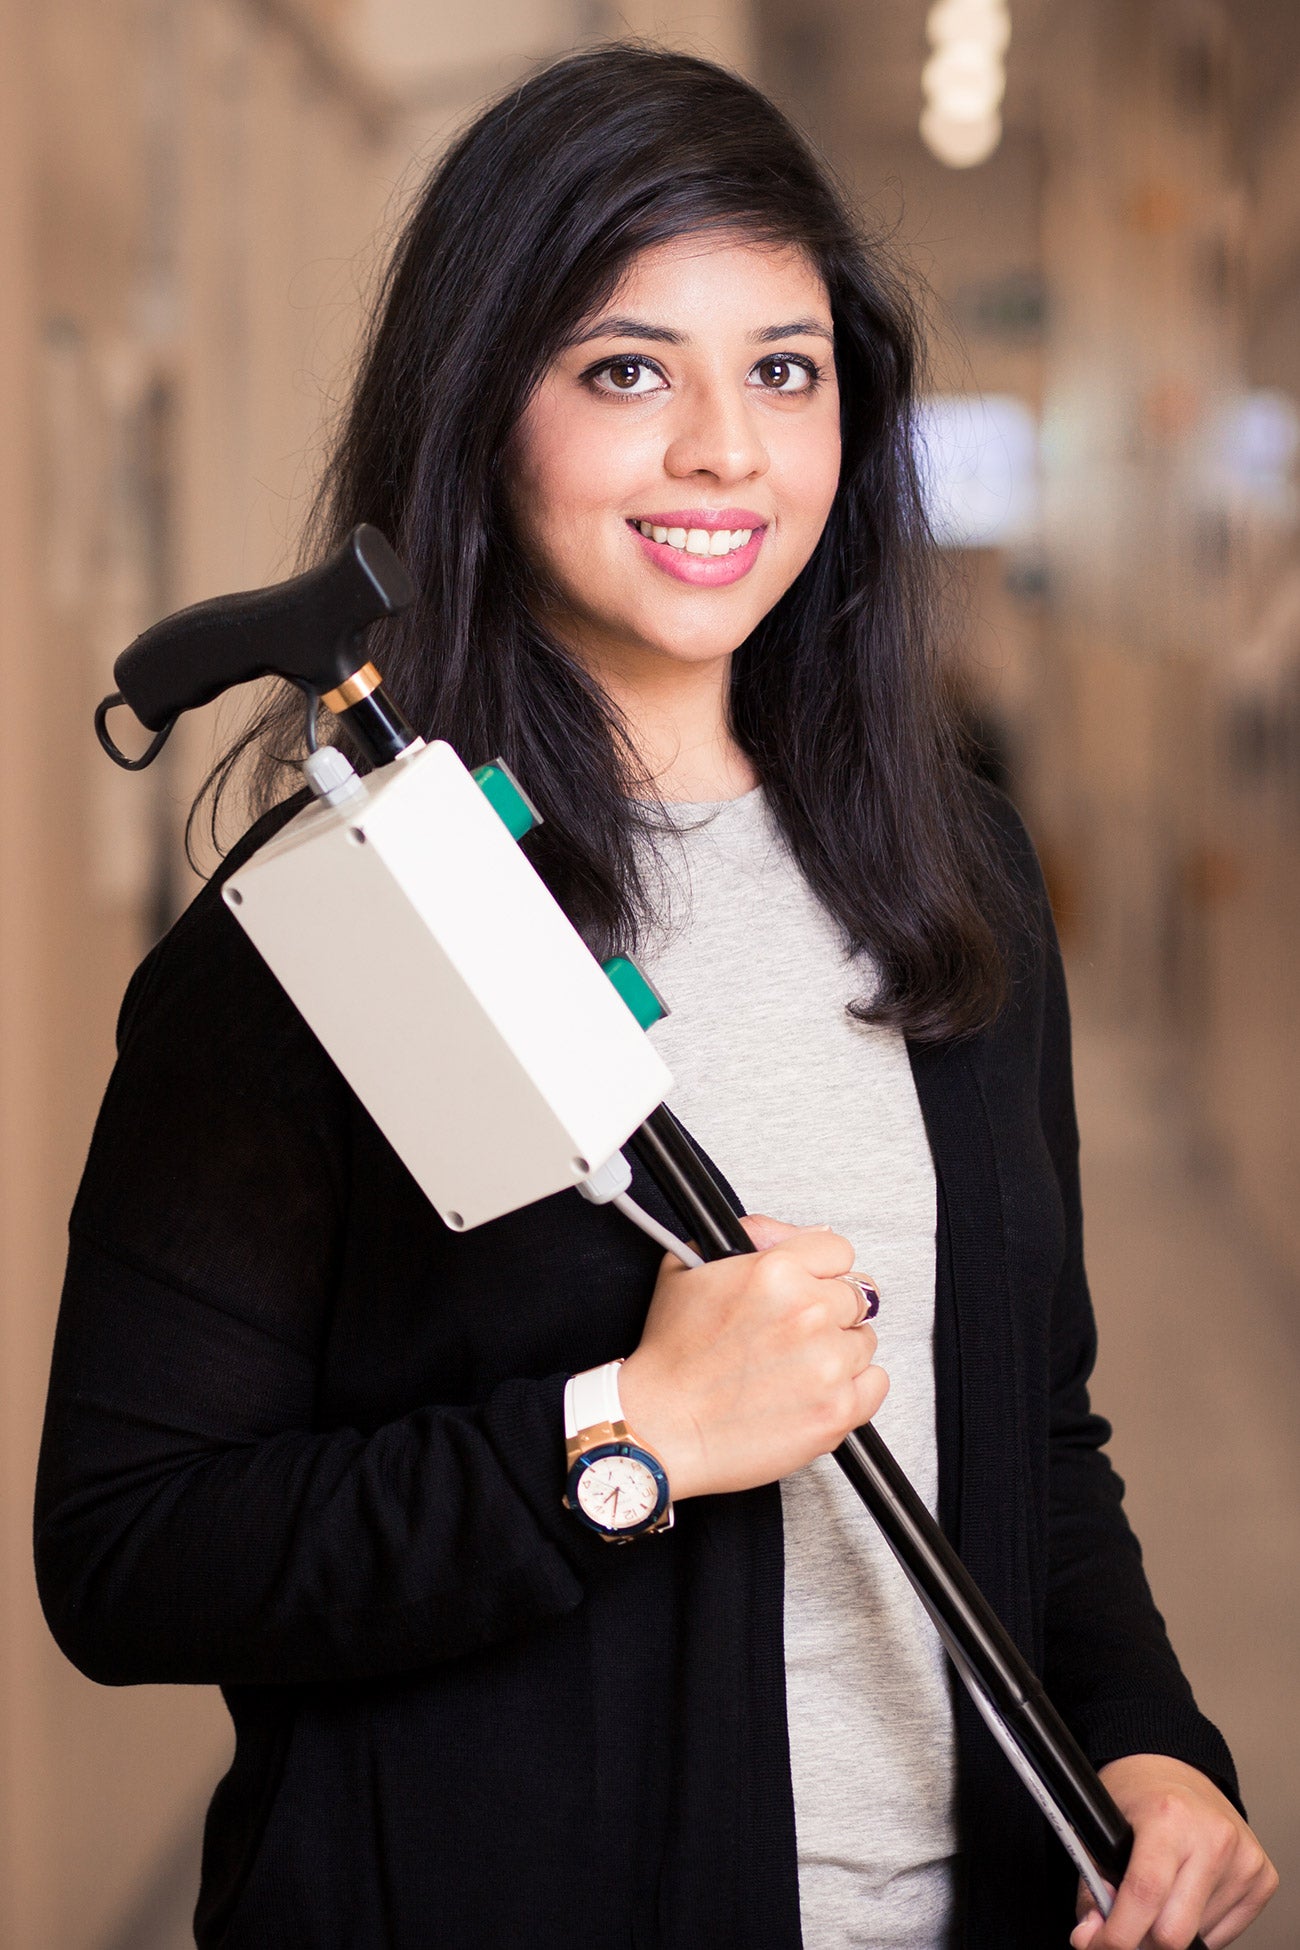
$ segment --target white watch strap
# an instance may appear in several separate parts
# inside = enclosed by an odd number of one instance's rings
[[[623,1416],[618,1387],[618,1373],[623,1361],[617,1360],[572,1376],[566,1385],[564,1402],[566,1439],[573,1439],[588,1427],[623,1422]]]

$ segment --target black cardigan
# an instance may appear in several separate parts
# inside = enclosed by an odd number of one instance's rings
[[[661,1256],[622,1216],[568,1191],[461,1236],[445,1229],[218,900],[217,877],[136,973],[122,1010],[119,1050],[75,1206],[38,1487],[37,1573],[50,1626],[72,1661],[101,1682],[219,1683],[238,1732],[236,1756],[209,1812],[196,1937],[205,1950],[573,1950],[793,1950],[800,1944],[795,1833],[783,1694],[781,1505],[777,1486],[686,1502],[671,1534],[611,1549],[561,1508],[565,1376],[634,1348]],[[1150,1596],[1087,1391],[1095,1334],[1083,1268],[1066,997],[1046,900],[1024,830],[1001,801],[996,818],[1042,922],[1021,941],[1013,1000],[988,1034],[911,1054],[941,1192],[935,1344],[941,1521],[1096,1764],[1135,1750],[1178,1755],[1236,1793],[1225,1743],[1196,1709]],[[1074,1875],[962,1694],[958,1697],[964,1944],[994,1950],[1045,1950],[1070,1930]],[[280,808],[244,837],[227,873],[285,818]],[[667,1223],[676,1218],[638,1171],[633,1194]]]

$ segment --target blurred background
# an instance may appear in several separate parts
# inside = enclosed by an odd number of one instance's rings
[[[1092,1270],[1104,1346],[1096,1388],[1161,1605],[1202,1702],[1236,1749],[1250,1813],[1284,1875],[1283,1892],[1248,1940],[1280,1950],[1300,1945],[1300,1632],[1300,1447],[1294,1403],[1300,1372],[1300,1043],[1292,1027],[1300,990],[1300,14],[1294,0],[635,0],[47,0],[0,0],[0,636],[6,728],[0,804],[0,1941],[14,1950],[178,1950],[188,1940],[202,1808],[228,1752],[220,1698],[204,1689],[97,1689],[64,1663],[41,1623],[30,1575],[30,1493],[68,1210],[112,1057],[114,1017],[130,970],[197,887],[180,842],[187,806],[225,720],[186,721],[153,771],[127,779],[97,753],[90,721],[117,652],[149,621],[183,603],[285,574],[384,241],[429,162],[481,101],[547,57],[630,32],[730,61],[766,87],[812,135],[926,285],[932,342],[924,446],[935,522],[950,563],[947,650],[983,764],[1008,784],[1039,842],[1071,968]]]

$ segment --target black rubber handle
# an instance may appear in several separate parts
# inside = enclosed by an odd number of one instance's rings
[[[146,727],[158,733],[181,712],[205,704],[237,684],[275,674],[325,692],[341,684],[358,669],[358,640],[373,623],[407,609],[416,594],[410,575],[378,528],[362,523],[330,559],[297,577],[267,588],[210,599],[177,612],[147,629],[117,658],[113,674],[122,699]]]

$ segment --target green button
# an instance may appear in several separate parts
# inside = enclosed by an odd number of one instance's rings
[[[514,839],[519,840],[541,822],[541,817],[503,761],[499,759],[473,769],[472,776]]]
[[[648,979],[629,957],[617,956],[602,962],[602,967],[614,987],[641,1027],[646,1030],[669,1013],[667,1006]]]

